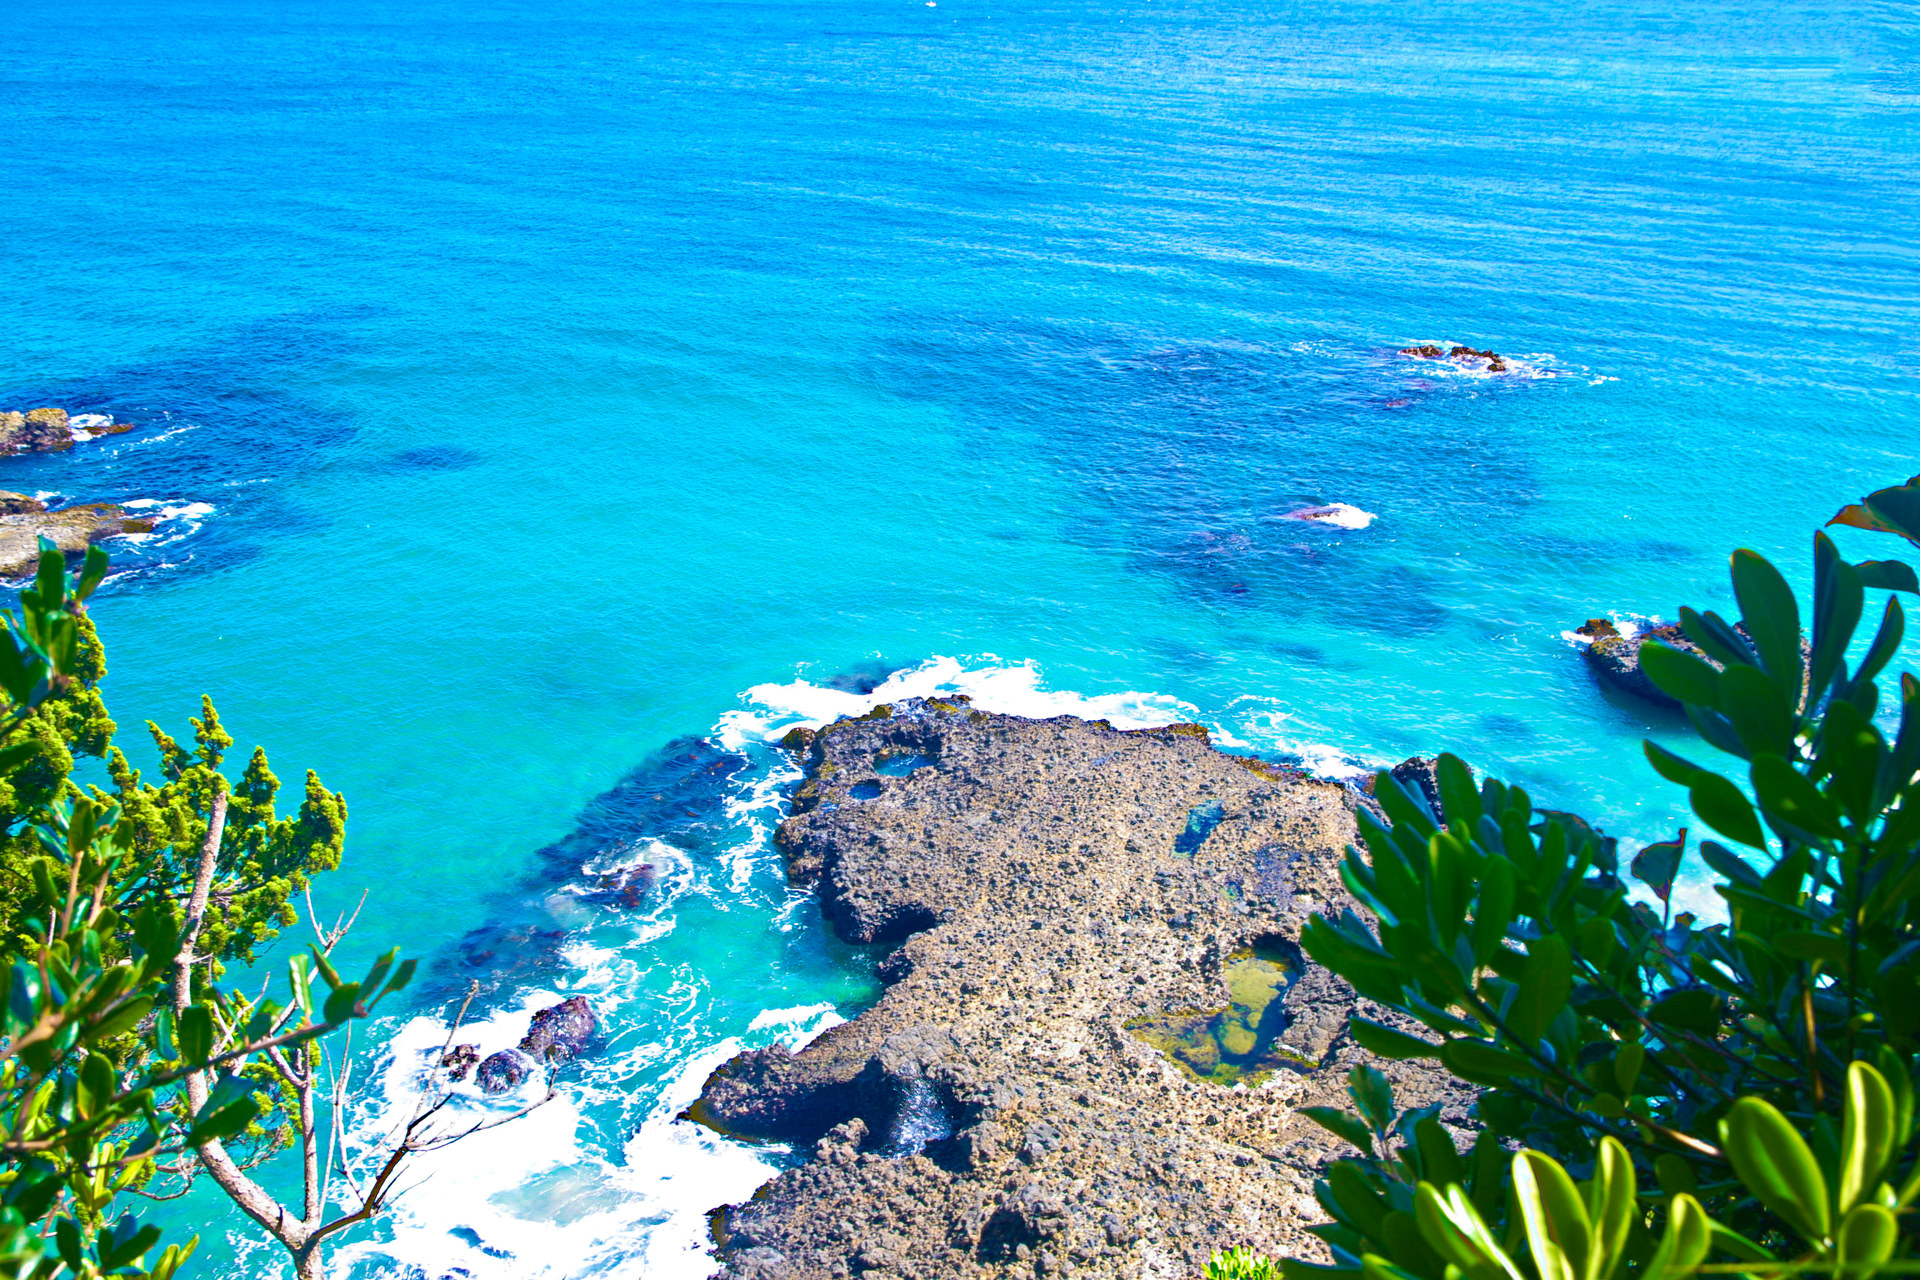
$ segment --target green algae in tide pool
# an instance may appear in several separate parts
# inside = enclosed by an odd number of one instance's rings
[[[1302,970],[1299,954],[1289,943],[1264,939],[1228,957],[1223,972],[1231,1002],[1225,1009],[1149,1015],[1128,1021],[1127,1028],[1159,1049],[1195,1079],[1218,1084],[1254,1083],[1279,1068],[1297,1063],[1296,1057],[1276,1042],[1286,1023],[1281,999]]]

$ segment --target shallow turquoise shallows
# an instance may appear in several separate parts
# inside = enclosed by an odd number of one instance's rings
[[[13,0],[0,14],[0,259],[6,303],[0,406],[114,410],[142,428],[50,459],[0,461],[0,487],[152,502],[164,518],[101,596],[112,702],[130,745],[149,716],[181,733],[202,692],[293,781],[312,766],[352,804],[348,861],[317,893],[329,913],[367,894],[355,959],[397,942],[429,961],[412,1003],[356,1042],[355,1151],[390,1131],[456,996],[477,980],[473,1035],[486,1052],[513,1043],[534,1006],[584,993],[603,1015],[604,1041],[549,1107],[443,1157],[387,1224],[349,1239],[355,1277],[703,1276],[706,1209],[746,1195],[785,1158],[674,1122],[707,1071],[742,1045],[800,1040],[872,998],[872,961],[833,942],[766,842],[792,771],[764,736],[917,690],[964,690],[995,709],[1207,722],[1225,744],[1343,771],[1448,747],[1633,842],[1669,835],[1686,816],[1640,760],[1639,739],[1684,726],[1599,694],[1563,633],[1588,617],[1726,604],[1725,554],[1749,544],[1804,575],[1810,531],[1842,502],[1919,470],[1920,34],[1904,4],[1430,5],[1161,0],[301,4]],[[201,1276],[285,1274],[215,1195],[161,1211],[204,1222]],[[1396,354],[1418,342],[1498,350],[1507,374]],[[598,877],[644,860],[659,878],[633,908]],[[1282,518],[1333,501],[1376,515],[1358,530]],[[1847,532],[1852,555],[1892,550]]]

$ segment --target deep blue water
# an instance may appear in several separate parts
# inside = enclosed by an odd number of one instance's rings
[[[1560,633],[1589,616],[1725,603],[1725,553],[1750,544],[1803,575],[1809,531],[1842,502],[1919,470],[1920,23],[1905,4],[1420,6],[1155,0],[1008,5],[983,0],[521,5],[14,4],[0,14],[0,252],[7,305],[0,406],[115,410],[142,429],[53,458],[0,463],[0,487],[157,502],[180,514],[135,548],[99,604],[120,723],[184,723],[203,691],[288,774],[314,766],[353,806],[348,861],[320,893],[331,910],[371,890],[359,944],[401,942],[432,959],[405,1045],[434,1041],[433,1005],[478,976],[491,1047],[551,994],[588,993],[609,1031],[574,1095],[444,1168],[355,1254],[356,1276],[699,1274],[704,1209],[750,1190],[766,1163],[670,1122],[688,1089],[736,1044],[801,1034],[868,997],[871,958],[847,953],[786,890],[764,838],[784,773],[760,735],[860,703],[826,688],[835,674],[954,659],[924,672],[1006,708],[1205,720],[1243,748],[1349,767],[1449,747],[1636,841],[1670,833],[1677,801],[1639,761],[1639,737],[1680,727],[1599,695]],[[638,913],[590,896],[600,871],[647,856],[667,878]],[[1420,341],[1498,349],[1517,372],[1495,378],[1394,353]],[[1379,518],[1344,532],[1280,519],[1295,507],[1338,500]],[[368,1134],[407,1076],[366,1055]],[[244,1234],[231,1214],[207,1231],[202,1274],[221,1274]],[[243,1273],[274,1274],[277,1258],[239,1245]]]

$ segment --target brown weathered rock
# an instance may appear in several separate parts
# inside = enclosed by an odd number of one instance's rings
[[[141,526],[151,529],[151,523],[131,517],[124,507],[109,503],[96,503],[51,510],[29,510],[0,514],[0,576],[15,576],[31,572],[39,559],[38,538],[49,537],[62,552],[73,556],[84,552],[90,544],[123,533],[140,531]]]
[[[25,494],[8,491],[0,491],[0,514],[8,515],[44,512],[47,508],[44,502]]]
[[[65,409],[48,406],[23,412],[17,411],[0,412],[0,454],[31,452],[56,452],[72,448],[76,442],[70,416]],[[97,426],[87,433],[89,439],[133,430],[133,423],[111,422],[103,426]]]
[[[974,712],[961,701],[910,701],[882,716],[831,725],[807,744],[807,779],[777,837],[795,880],[815,885],[826,916],[849,942],[896,944],[879,971],[888,988],[874,1007],[793,1055],[780,1048],[743,1053],[709,1078],[694,1115],[728,1132],[794,1142],[814,1157],[722,1214],[716,1233],[731,1277],[892,1277],[1197,1275],[1211,1250],[1242,1243],[1273,1254],[1320,1252],[1304,1227],[1325,1219],[1310,1190],[1316,1168],[1342,1145],[1296,1113],[1300,1105],[1344,1104],[1344,1074],[1365,1056],[1347,1037],[1347,1017],[1362,1004],[1334,975],[1310,965],[1280,1000],[1287,1022],[1277,1041],[1294,1063],[1248,1089],[1191,1076],[1128,1027],[1132,1019],[1228,1006],[1224,964],[1251,943],[1294,945],[1310,912],[1351,905],[1336,875],[1360,797],[1339,785],[1218,753],[1195,727],[1134,732],[1065,717],[1040,722]],[[1458,1123],[1471,1094],[1434,1068],[1383,1062],[1405,1103],[1443,1102]],[[874,764],[906,752],[933,762],[901,778],[882,775]]]

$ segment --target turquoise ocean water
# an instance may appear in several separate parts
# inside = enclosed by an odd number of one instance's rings
[[[1809,531],[1841,502],[1919,470],[1920,25],[1906,4],[1422,6],[1210,0],[482,4],[13,3],[0,16],[1,406],[114,410],[142,429],[53,458],[0,462],[0,487],[153,503],[169,515],[98,604],[126,745],[149,716],[180,732],[202,692],[291,779],[314,766],[352,805],[348,860],[318,894],[329,911],[369,894],[354,944],[365,954],[399,941],[430,962],[414,1004],[384,1024],[400,1049],[361,1052],[357,1142],[390,1125],[448,1000],[476,978],[482,1047],[512,1043],[531,1006],[580,992],[602,1009],[607,1041],[557,1104],[462,1148],[349,1252],[356,1277],[702,1276],[706,1209],[744,1195],[780,1161],[671,1121],[709,1068],[742,1045],[803,1037],[871,998],[871,959],[839,946],[783,884],[765,839],[790,773],[764,736],[910,690],[965,689],[1000,710],[1206,721],[1231,745],[1340,771],[1449,747],[1634,841],[1669,834],[1680,810],[1639,759],[1639,737],[1681,729],[1597,692],[1561,632],[1589,616],[1723,603],[1726,550],[1750,544],[1802,573]],[[202,1275],[280,1273],[212,1198]],[[591,899],[597,872],[645,858],[666,876],[638,912]],[[1413,341],[1493,347],[1515,363],[1503,378],[1395,355]],[[1378,515],[1353,532],[1280,519],[1298,506],[1340,500]]]

